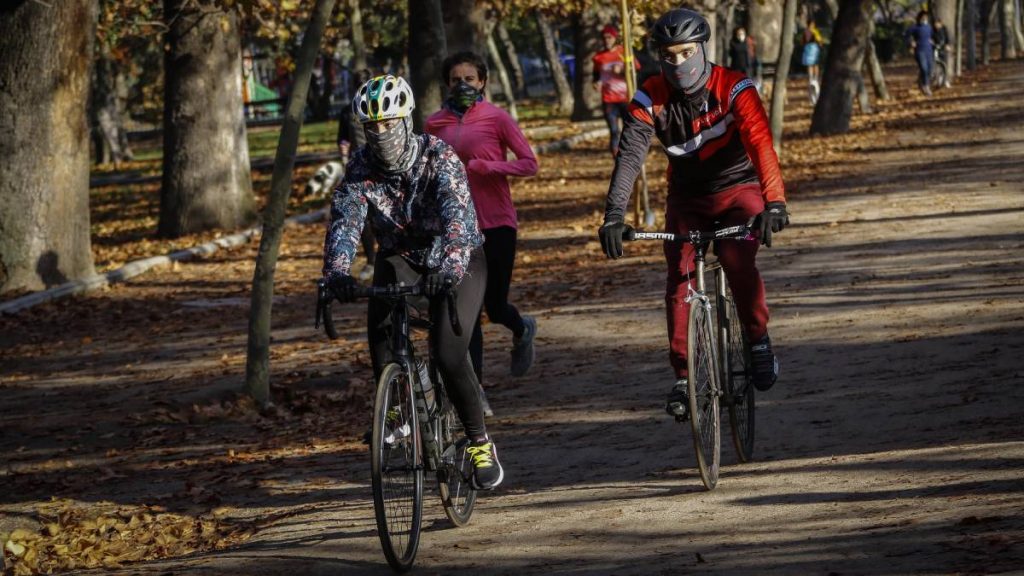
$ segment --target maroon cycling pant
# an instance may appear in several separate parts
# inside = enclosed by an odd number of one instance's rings
[[[765,209],[760,186],[752,183],[738,185],[713,195],[694,197],[668,197],[665,232],[680,234],[695,230],[705,231],[744,223]],[[763,282],[755,262],[759,240],[723,240],[718,242],[716,254],[723,267],[736,304],[740,320],[750,341],[757,341],[766,334],[769,315]],[[667,264],[666,309],[670,347],[670,361],[677,378],[686,377],[687,371],[688,316],[690,304],[686,302],[688,281],[696,288],[694,257],[696,248],[688,242],[666,243],[664,248]],[[709,282],[707,290],[714,290]]]

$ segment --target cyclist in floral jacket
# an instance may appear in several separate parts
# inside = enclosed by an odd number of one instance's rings
[[[467,450],[474,464],[473,484],[479,489],[492,489],[504,478],[494,445],[486,432],[478,382],[467,353],[471,330],[456,336],[449,321],[447,291],[454,291],[458,318],[463,326],[472,326],[481,311],[487,276],[481,236],[464,166],[452,148],[434,136],[414,134],[412,127],[413,93],[405,80],[387,74],[371,79],[359,89],[351,105],[366,134],[367,143],[353,154],[345,178],[333,194],[330,223],[325,240],[323,273],[334,295],[341,301],[352,301],[358,284],[351,275],[351,266],[364,225],[371,225],[380,247],[372,284],[380,286],[402,281],[408,284],[421,283],[430,300],[431,341],[444,384],[471,443]],[[391,361],[387,331],[390,308],[386,302],[370,299],[368,310],[368,335],[375,376]]]

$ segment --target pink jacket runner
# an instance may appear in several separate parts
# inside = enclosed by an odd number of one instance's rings
[[[537,173],[538,164],[529,144],[516,123],[506,111],[486,101],[480,101],[470,107],[462,117],[447,109],[442,109],[427,118],[425,129],[427,133],[438,137],[454,148],[458,156],[466,166],[471,194],[476,210],[480,229],[484,230],[504,226],[517,228],[517,215],[511,197],[507,176],[531,176]],[[515,155],[517,160],[507,161],[507,152],[510,148]]]

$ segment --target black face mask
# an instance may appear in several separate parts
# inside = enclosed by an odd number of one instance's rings
[[[469,84],[464,81],[460,81],[457,85],[451,88],[449,94],[449,104],[456,110],[460,112],[464,112],[483,97],[481,90]]]

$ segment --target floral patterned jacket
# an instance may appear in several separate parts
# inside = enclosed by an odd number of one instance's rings
[[[382,255],[399,254],[416,267],[439,270],[457,285],[465,274],[469,264],[471,251],[483,244],[464,166],[452,148],[437,137],[417,134],[422,152],[410,170],[402,174],[390,175],[372,169],[370,152],[364,146],[357,150],[350,161],[345,178],[333,193],[330,224],[325,238],[323,275],[329,280],[349,274],[364,224],[371,225]]]

